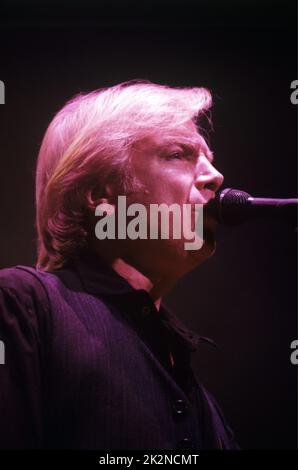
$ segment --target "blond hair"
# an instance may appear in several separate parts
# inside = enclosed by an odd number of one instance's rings
[[[37,268],[48,271],[62,267],[66,262],[79,254],[81,248],[86,245],[88,234],[86,219],[86,202],[93,190],[100,192],[110,180],[119,184],[119,191],[127,191],[132,182],[132,176],[129,171],[129,156],[132,146],[137,142],[160,133],[169,136],[182,135],[187,139],[190,121],[195,127],[195,118],[206,111],[211,106],[211,96],[208,90],[201,88],[174,88],[145,81],[132,81],[74,97],[57,113],[47,129],[39,152],[36,175],[36,218],[38,259]]]

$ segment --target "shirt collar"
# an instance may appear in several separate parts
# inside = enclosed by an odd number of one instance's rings
[[[147,306],[152,313],[159,317],[164,326],[169,330],[174,331],[191,352],[196,351],[201,341],[203,341],[216,346],[213,340],[202,336],[191,330],[187,329],[181,321],[162,303],[158,313],[149,295],[145,290],[139,289],[135,289],[122,277],[109,266],[104,263],[97,255],[87,252],[83,252],[74,262],[75,268],[79,275],[81,282],[88,293],[99,296],[118,299],[118,303],[123,299],[129,297],[135,301],[142,301],[143,305],[143,310]]]

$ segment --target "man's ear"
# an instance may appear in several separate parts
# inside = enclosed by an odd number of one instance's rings
[[[115,207],[116,201],[112,185],[108,184],[103,188],[98,189],[96,188],[88,191],[86,195],[86,204],[87,210],[94,212],[97,206],[101,204],[108,204]]]

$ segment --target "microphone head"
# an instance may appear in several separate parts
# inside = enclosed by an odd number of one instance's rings
[[[246,220],[248,215],[248,209],[250,205],[249,199],[251,196],[247,193],[241,190],[229,188],[225,188],[217,193],[214,199],[209,202],[206,207],[207,212],[213,217],[220,223],[226,225],[236,225],[240,224]]]
[[[221,224],[232,226],[237,225],[249,220],[259,218],[286,220],[293,224],[297,225],[297,215],[298,199],[293,198],[289,199],[257,198],[253,197],[249,194],[241,190],[229,188],[226,188],[216,194],[215,198],[208,203],[205,208],[205,212],[206,216],[210,215]]]

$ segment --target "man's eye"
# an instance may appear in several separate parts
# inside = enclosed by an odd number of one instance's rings
[[[175,152],[169,155],[168,156],[167,158],[170,160],[179,160],[183,158],[183,153],[181,152]]]

